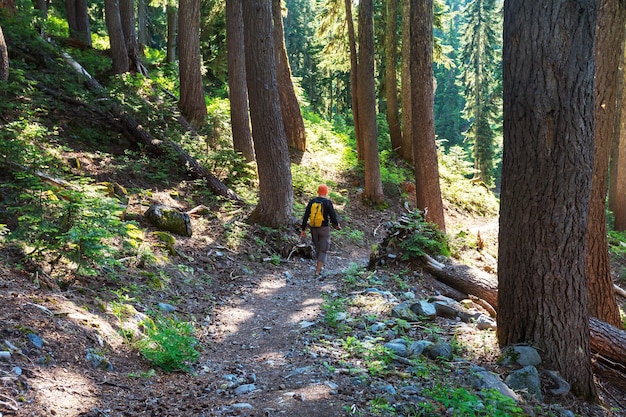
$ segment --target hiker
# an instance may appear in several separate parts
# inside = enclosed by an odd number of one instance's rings
[[[330,225],[337,230],[341,230],[332,202],[328,197],[328,186],[322,183],[318,188],[318,196],[311,199],[308,203],[302,220],[301,237],[306,239],[306,229],[307,225],[310,227],[311,235],[316,254],[317,262],[315,270],[315,276],[319,276],[326,260],[327,252],[330,246],[330,234],[331,236]]]

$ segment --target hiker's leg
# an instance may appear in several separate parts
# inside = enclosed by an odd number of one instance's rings
[[[319,256],[320,252],[320,244],[319,229],[321,228],[316,228],[312,227],[310,228],[312,241],[315,252],[315,258],[316,260]]]
[[[326,262],[327,252],[330,246],[330,227],[326,226],[324,227],[316,228],[317,233],[318,237],[319,246],[319,250],[317,253],[317,262],[315,274],[318,275]]]

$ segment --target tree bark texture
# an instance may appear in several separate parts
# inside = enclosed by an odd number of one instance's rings
[[[380,204],[385,200],[382,186],[378,148],[378,133],[376,119],[376,98],[374,74],[374,46],[373,23],[373,0],[361,0],[359,4],[359,13],[358,20],[359,34],[357,95],[358,97],[360,134],[362,138],[363,148],[363,156],[365,172],[365,180],[364,195],[367,200],[374,204]]]
[[[284,127],[287,138],[288,147],[297,150],[305,152],[306,148],[306,135],[304,123],[299,103],[294,88],[285,44],[282,14],[281,0],[272,0],[274,46],[277,78],[279,87],[279,95]]]
[[[363,160],[363,154],[364,152],[360,129],[359,103],[358,100],[358,61],[356,43],[356,37],[352,9],[352,0],[345,0],[344,2],[346,14],[346,20],[348,32],[348,38],[350,54],[350,89],[352,101],[352,110],[357,151],[357,156],[359,160]]]
[[[148,25],[149,21],[147,0],[137,0],[137,30],[138,52],[140,56],[144,56],[144,49],[148,44],[149,40],[148,29]]]
[[[176,61],[177,55],[177,47],[176,49],[177,41],[178,11],[176,7],[172,0],[169,1],[166,7],[167,23],[167,31],[166,54],[166,63],[172,63]]]
[[[434,120],[433,56],[433,25],[434,13],[432,0],[422,1],[411,0],[410,4],[411,36],[411,50],[410,69],[411,87],[412,136],[414,164],[416,183],[416,205],[424,214],[425,220],[436,225],[445,234],[445,223],[439,178],[437,149],[435,141]]]
[[[596,399],[590,356],[585,260],[586,256],[585,241],[593,166],[594,74],[593,51],[597,10],[597,0],[562,0],[551,2],[537,2],[533,0],[514,0],[505,2],[503,63],[504,135],[498,266],[499,287],[498,298],[499,311],[498,340],[502,347],[522,342],[531,344],[543,351],[547,362],[552,364],[571,384],[574,394],[586,399]]]
[[[243,4],[244,33],[246,57],[246,74],[249,96],[250,116],[252,123],[252,131],[257,162],[259,181],[259,201],[251,216],[251,221],[269,227],[277,227],[292,223],[293,189],[287,140],[283,125],[276,74],[276,68],[272,27],[272,13],[270,0],[246,0]]]
[[[401,101],[402,111],[401,115],[402,123],[402,143],[400,151],[401,158],[409,164],[413,164],[414,159],[412,142],[413,138],[412,133],[411,78],[411,32],[410,9],[410,0],[403,0],[402,5],[402,24],[401,31],[402,37],[401,56]]]
[[[234,150],[242,155],[247,162],[255,159],[249,115],[248,94],[246,83],[244,40],[244,32],[241,0],[226,0],[226,28],[227,50],[229,95],[231,123]]]
[[[130,69],[134,71],[139,71],[139,56],[136,31],[135,26],[135,0],[119,0],[120,8],[120,15],[126,48],[129,58]]]
[[[201,71],[200,38],[200,0],[180,0],[178,15],[178,40],[179,60],[180,94],[179,107],[184,116],[195,129],[202,125],[206,122],[207,111]]]
[[[85,45],[90,46],[92,45],[87,0],[66,0],[65,3],[66,12],[69,29],[69,37],[79,41]]]
[[[387,104],[386,115],[390,133],[391,145],[394,152],[399,153],[402,146],[402,134],[399,115],[398,100],[397,75],[397,55],[398,41],[397,30],[398,8],[398,0],[387,0],[387,9],[385,39],[385,58],[386,62],[385,73],[385,96]]]
[[[606,201],[610,146],[615,139],[616,119],[620,113],[617,108],[618,98],[616,94],[623,79],[619,77],[619,69],[623,55],[614,51],[623,51],[626,16],[626,4],[620,0],[600,0],[596,30],[595,57],[595,105],[594,162],[586,241],[587,251],[586,262],[588,298],[590,314],[614,326],[621,326],[621,322],[618,304],[614,295],[609,256],[606,223]]]
[[[4,81],[8,81],[9,71],[9,65],[8,50],[6,42],[2,31],[2,27],[0,25],[0,80]]]
[[[112,62],[112,71],[116,74],[121,74],[126,72],[129,70],[130,66],[120,14],[120,4],[118,0],[105,0],[105,19],[110,42],[110,47]]]
[[[626,230],[626,101],[622,95],[620,105],[620,122],[618,149],[616,157],[617,170],[613,171],[616,178],[615,207],[614,211],[615,219],[614,229],[618,231],[622,231]],[[623,82],[626,83],[626,67],[622,67],[622,72]],[[626,46],[625,46],[623,58],[623,65],[626,65]]]

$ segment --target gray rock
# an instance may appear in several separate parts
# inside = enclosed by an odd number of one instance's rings
[[[436,317],[437,313],[435,305],[421,299],[420,301],[412,303],[410,306],[410,308],[416,315],[432,319],[432,318]]]
[[[0,351],[0,360],[10,360],[11,358],[11,352],[9,351]]]
[[[154,226],[160,230],[168,231],[179,235],[188,237],[192,236],[192,230],[190,216],[186,213],[180,211],[173,207],[157,204],[153,204],[148,208],[144,214],[144,217]]]
[[[168,312],[172,312],[176,311],[176,307],[170,304],[160,302],[159,301],[158,306],[161,311]]]
[[[408,347],[408,351],[410,352],[410,357],[416,357],[421,355],[427,347],[433,344],[434,343],[426,340],[421,340],[419,341],[415,341],[410,343]]]
[[[494,389],[501,393],[501,394],[511,398],[517,402],[521,400],[519,396],[501,380],[497,374],[488,371],[481,367],[474,367],[473,369],[475,377],[476,377],[473,383],[473,386],[478,389]]]
[[[390,350],[395,354],[398,356],[403,357],[408,357],[407,344],[407,342],[403,339],[395,339],[391,341],[384,344],[384,347]]]
[[[233,409],[236,410],[253,409],[253,407],[251,404],[247,403],[236,403],[229,406]]]
[[[28,335],[27,333],[27,338],[36,348],[41,349],[42,349],[43,345],[43,339],[37,335],[33,333],[29,333]]]
[[[453,356],[452,353],[452,346],[446,342],[440,341],[427,346],[426,346],[423,352],[423,354],[431,359],[437,359],[441,358],[447,360],[451,360]]]
[[[235,394],[238,395],[242,395],[247,394],[256,390],[256,385],[254,384],[245,384],[238,386],[235,390]]]
[[[483,314],[481,314],[476,318],[475,325],[476,323],[476,328],[480,330],[495,330],[497,329],[497,325],[496,321],[489,317]]]
[[[420,320],[419,316],[412,311],[410,302],[404,302],[397,305],[392,309],[391,313],[392,317],[394,317],[411,322],[416,322]]]
[[[525,366],[525,367],[510,373],[505,380],[505,383],[512,389],[516,391],[524,390],[539,401],[543,400],[539,375],[537,369],[533,366]]]
[[[541,358],[537,350],[530,346],[524,345],[518,345],[514,346],[509,346],[504,348],[499,361],[502,365],[509,366],[513,364],[524,366],[536,366],[541,364]]]
[[[95,352],[91,349],[87,349],[86,360],[91,364],[96,368],[97,368],[109,371],[113,371],[113,366],[105,356]]]
[[[387,326],[386,323],[379,322],[372,325],[371,324],[370,330],[375,333],[386,330]]]

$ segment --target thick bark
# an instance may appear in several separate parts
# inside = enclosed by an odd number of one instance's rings
[[[356,38],[352,10],[352,0],[345,0],[344,2],[346,14],[346,20],[348,32],[348,38],[350,54],[350,87],[352,102],[352,109],[355,137],[357,149],[357,155],[359,160],[363,160],[363,154],[364,152],[360,129],[359,105],[358,100],[358,62],[356,44]]]
[[[365,172],[365,180],[364,195],[367,200],[375,205],[384,202],[384,195],[382,187],[378,149],[378,133],[376,121],[376,99],[374,75],[374,47],[373,24],[373,0],[361,0],[359,4],[359,14],[358,18],[359,30],[358,69],[357,91],[359,111],[359,128],[363,146],[363,156]]]
[[[122,25],[122,29],[124,34],[124,39],[129,60],[129,70],[143,73],[139,57],[139,51],[135,26],[135,0],[119,0],[120,10],[120,17]]]
[[[499,312],[498,301],[497,277],[482,271],[462,264],[450,263],[443,266],[425,262],[425,269],[441,282],[467,295],[473,295],[487,302]],[[616,363],[626,366],[626,331],[593,317],[590,320],[590,345],[593,352]],[[452,297],[458,300],[458,295]]]
[[[594,162],[586,241],[587,248],[586,265],[589,311],[591,315],[615,326],[619,326],[621,322],[618,304],[613,294],[613,281],[610,267],[606,223],[606,188],[608,173],[610,144],[614,139],[616,127],[616,118],[619,114],[617,107],[617,91],[622,80],[618,77],[622,54],[615,54],[616,50],[623,51],[623,45],[626,16],[626,4],[619,0],[601,0],[596,29],[595,58],[595,103]]]
[[[504,101],[504,140],[498,264],[499,289],[498,296],[498,341],[502,347],[518,343],[530,343],[544,352],[544,357],[572,386],[572,391],[581,398],[595,400],[597,396],[593,380],[589,341],[589,321],[585,268],[586,251],[585,240],[593,166],[594,99],[594,67],[593,52],[598,2],[594,0],[561,0],[553,2],[537,2],[533,0],[517,0],[504,3],[503,93]]]
[[[246,57],[246,72],[253,137],[257,161],[259,181],[259,201],[249,220],[264,226],[277,227],[292,224],[293,191],[289,155],[280,106],[272,30],[272,17],[271,2],[264,0],[246,0],[243,4],[244,34]]]
[[[110,49],[112,61],[112,71],[116,74],[121,74],[126,72],[129,70],[130,66],[120,14],[120,5],[118,0],[105,0],[105,19],[110,42]]]
[[[242,5],[240,0],[226,0],[226,28],[227,50],[229,95],[233,145],[233,149],[241,154],[247,162],[255,160],[248,107],[248,92],[246,83],[245,59]]]
[[[65,3],[66,12],[69,29],[69,36],[71,39],[75,39],[88,46],[92,46],[88,10],[87,0],[66,0]]]
[[[166,55],[166,62],[171,63],[175,62],[177,55],[176,44],[177,46],[177,30],[178,14],[176,6],[170,2],[169,2],[166,8],[167,20],[167,32]]]
[[[201,70],[200,39],[200,0],[179,0],[178,25],[179,30],[178,37],[179,62],[180,94],[179,108],[188,121],[196,128],[203,125],[206,121],[207,111],[203,86]]]
[[[438,159],[435,139],[434,122],[433,54],[433,23],[434,13],[432,0],[424,1],[411,0],[410,10],[411,30],[411,60],[410,70],[411,86],[412,138],[415,176],[416,180],[416,207],[423,212],[426,221],[436,225],[445,234],[445,223],[439,178]]]
[[[8,50],[1,26],[0,27],[0,81],[7,81],[9,74],[9,65]]]
[[[140,56],[144,56],[144,47],[147,46],[149,40],[148,33],[148,9],[147,0],[138,0],[137,5],[137,30],[138,52]]]
[[[611,179],[615,181],[614,192],[610,195],[615,200],[613,209],[615,218],[614,229],[618,231],[622,231],[626,230],[626,100],[623,96],[623,92],[626,91],[623,84],[626,83],[626,44],[621,51],[624,51],[621,57],[622,61],[621,71],[622,81],[620,84],[622,94],[618,94],[618,128],[616,151],[612,156],[613,160],[613,164],[611,172]]]
[[[399,154],[402,146],[402,134],[399,116],[397,78],[397,44],[398,40],[397,33],[398,5],[398,0],[388,0],[387,5],[387,9],[385,39],[385,58],[386,62],[385,73],[385,96],[387,104],[386,115],[389,128],[392,149]]]
[[[306,135],[304,123],[302,115],[291,77],[291,71],[288,59],[284,36],[284,30],[283,26],[281,0],[272,0],[274,48],[275,54],[277,79],[279,87],[279,95],[283,121],[288,143],[288,147],[297,150],[302,151],[306,151]]]
[[[404,0],[402,6],[402,21],[401,74],[401,101],[402,111],[401,115],[402,121],[402,142],[400,152],[402,159],[408,163],[413,164],[414,158],[413,154],[412,133],[411,78],[410,72],[411,70],[411,43],[410,4],[410,0]]]

